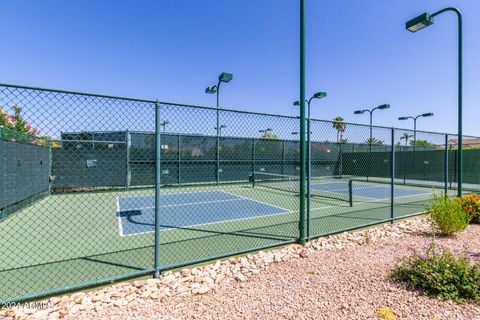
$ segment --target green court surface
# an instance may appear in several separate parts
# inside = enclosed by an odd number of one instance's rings
[[[152,269],[154,264],[154,232],[137,232],[130,226],[131,231],[124,235],[121,230],[133,222],[120,219],[119,199],[139,199],[143,201],[153,201],[154,189],[128,191],[60,194],[49,196],[9,216],[0,223],[0,257],[0,301],[29,294],[37,294],[58,288],[63,288],[76,284],[88,283],[112,277],[131,274]],[[215,202],[206,208],[220,210],[221,201],[213,202],[211,197],[219,192],[227,193],[233,198],[232,203],[240,202],[245,207],[250,205],[253,211],[263,206],[263,211],[273,207],[274,214],[260,214],[245,218],[235,216],[211,222],[212,216],[198,205],[192,208],[192,215],[204,216],[208,223],[186,223],[165,227],[161,232],[161,269],[167,269],[180,264],[243,252],[257,248],[294,242],[298,238],[299,198],[296,194],[262,187],[254,188],[249,184],[231,184],[233,185],[183,187],[162,189],[162,195],[198,194],[197,203]],[[369,183],[374,188],[366,194],[354,189],[352,207],[345,201],[315,197],[311,199],[310,236],[320,236],[358,227],[391,221],[391,203],[388,197],[384,198],[385,188],[389,193],[389,185]],[[394,209],[395,218],[421,213],[424,209],[424,202],[430,198],[432,190],[428,188],[405,186],[395,186],[399,196],[395,198]],[[172,211],[171,220],[177,215],[180,222],[184,211]],[[162,206],[160,214],[166,209],[173,205]]]

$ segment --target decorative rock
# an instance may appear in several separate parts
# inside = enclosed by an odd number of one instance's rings
[[[240,282],[242,282],[246,281],[246,277],[243,274],[239,273],[235,275],[234,278],[236,280]]]
[[[199,288],[198,291],[199,294],[204,294],[210,291],[210,287],[206,286],[203,286]]]
[[[309,254],[308,254],[307,250],[301,250],[299,254],[300,257],[303,258],[307,258]]]

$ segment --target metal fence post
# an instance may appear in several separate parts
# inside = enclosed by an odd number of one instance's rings
[[[48,140],[48,178],[49,182],[48,193],[50,196],[52,193],[52,187],[53,181],[51,180],[53,176],[52,173],[52,141],[50,137]],[[0,140],[2,138],[0,134]]]
[[[445,143],[444,162],[444,188],[445,196],[447,196],[448,190],[448,168],[449,166],[448,159],[449,161],[448,156],[449,151],[448,148],[448,134],[445,134]]]
[[[391,206],[390,204],[391,222],[393,225],[395,217],[394,214],[394,201],[395,197],[394,195],[395,175],[395,130],[393,127],[391,130],[391,162],[390,167],[391,171]]]
[[[177,152],[177,180],[179,187],[181,184],[181,140],[181,136],[182,135],[178,134],[177,149],[178,149]]]
[[[283,138],[282,143],[282,171],[281,169],[282,174],[285,174],[286,161],[285,150],[286,152],[285,147],[285,141]]]
[[[252,140],[252,175],[254,174],[255,170],[255,163],[256,159],[254,158],[256,158],[255,141],[256,141],[254,137]]]
[[[161,228],[160,219],[160,204],[161,168],[161,125],[160,112],[161,106],[158,100],[155,104],[155,237],[154,270],[154,277],[158,278],[160,274],[160,226]]]
[[[305,28],[305,0],[300,0],[300,120],[300,192],[299,215],[299,243],[304,246],[306,242],[306,226],[305,222],[306,218],[305,216],[306,206],[306,192],[305,188],[306,178],[306,131],[305,102]]]
[[[128,128],[125,132],[125,136],[126,154],[126,188],[127,192],[129,190],[130,182],[130,157],[129,142],[129,138],[130,134],[128,130]]]
[[[217,108],[216,113],[217,111],[216,122],[216,133],[217,131],[216,140],[216,184],[219,185],[220,179],[220,135],[221,133],[219,116],[220,117],[218,106],[218,102],[217,103]],[[218,101],[218,90],[217,92],[217,101]]]

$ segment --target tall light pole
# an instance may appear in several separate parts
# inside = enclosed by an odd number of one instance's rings
[[[307,201],[306,206],[306,235],[307,239],[310,239],[310,191],[311,169],[311,128],[310,124],[311,112],[311,101],[314,99],[319,99],[323,98],[327,96],[327,92],[317,92],[311,97],[307,100],[304,101],[307,102],[307,150],[306,154],[307,163],[306,192]],[[292,104],[295,106],[301,106],[300,101],[296,101]]]
[[[383,104],[381,105],[376,107],[372,109],[368,109],[358,110],[354,111],[354,114],[358,115],[359,114],[364,114],[365,112],[369,112],[370,120],[370,141],[369,145],[371,146],[372,142],[372,134],[373,116],[373,112],[376,110],[383,110],[391,108],[389,104]]]
[[[434,22],[434,17],[445,12],[451,11],[457,15],[458,21],[458,161],[457,165],[458,185],[458,197],[462,196],[462,156],[463,151],[462,150],[462,15],[459,9],[452,7],[447,7],[432,14],[424,13],[417,17],[406,22],[406,29],[412,32],[416,32],[433,24]]]
[[[220,125],[220,126],[218,130],[218,134],[221,138],[222,134],[222,129],[226,128],[228,126],[224,125]],[[216,127],[213,129],[217,130],[217,127]]]
[[[358,110],[354,111],[354,114],[358,115],[359,114],[363,114],[368,111],[370,117],[369,128],[370,133],[369,144],[369,155],[371,159],[372,144],[373,140],[372,128],[373,122],[373,112],[376,110],[382,110],[389,109],[391,105],[387,104],[383,104],[381,105],[376,107],[372,109],[366,109]],[[371,161],[368,161],[368,170],[367,181],[371,172]]]
[[[224,72],[219,75],[217,84],[213,86],[210,86],[205,89],[206,94],[212,94],[216,93],[216,126],[215,128],[217,132],[217,152],[216,150],[217,166],[216,174],[217,186],[219,183],[219,169],[220,171],[219,162],[219,142],[220,130],[221,130],[219,122],[219,99],[220,87],[221,83],[226,83],[230,82],[233,78],[233,75],[230,73],[226,73]]]
[[[167,120],[163,120],[165,121],[160,122],[160,126],[163,128],[163,132],[167,131],[166,130],[166,126],[171,123]]]
[[[414,121],[414,147],[416,143],[416,137],[417,119],[421,117],[430,117],[434,115],[433,113],[424,113],[419,115],[413,116],[411,116],[399,117],[398,120],[404,120],[413,119]]]

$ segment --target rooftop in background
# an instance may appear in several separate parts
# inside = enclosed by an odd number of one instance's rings
[[[464,149],[465,148],[480,148],[480,138],[465,138],[463,139],[462,140]],[[458,143],[458,139],[451,139],[448,141],[448,145],[457,145]]]

